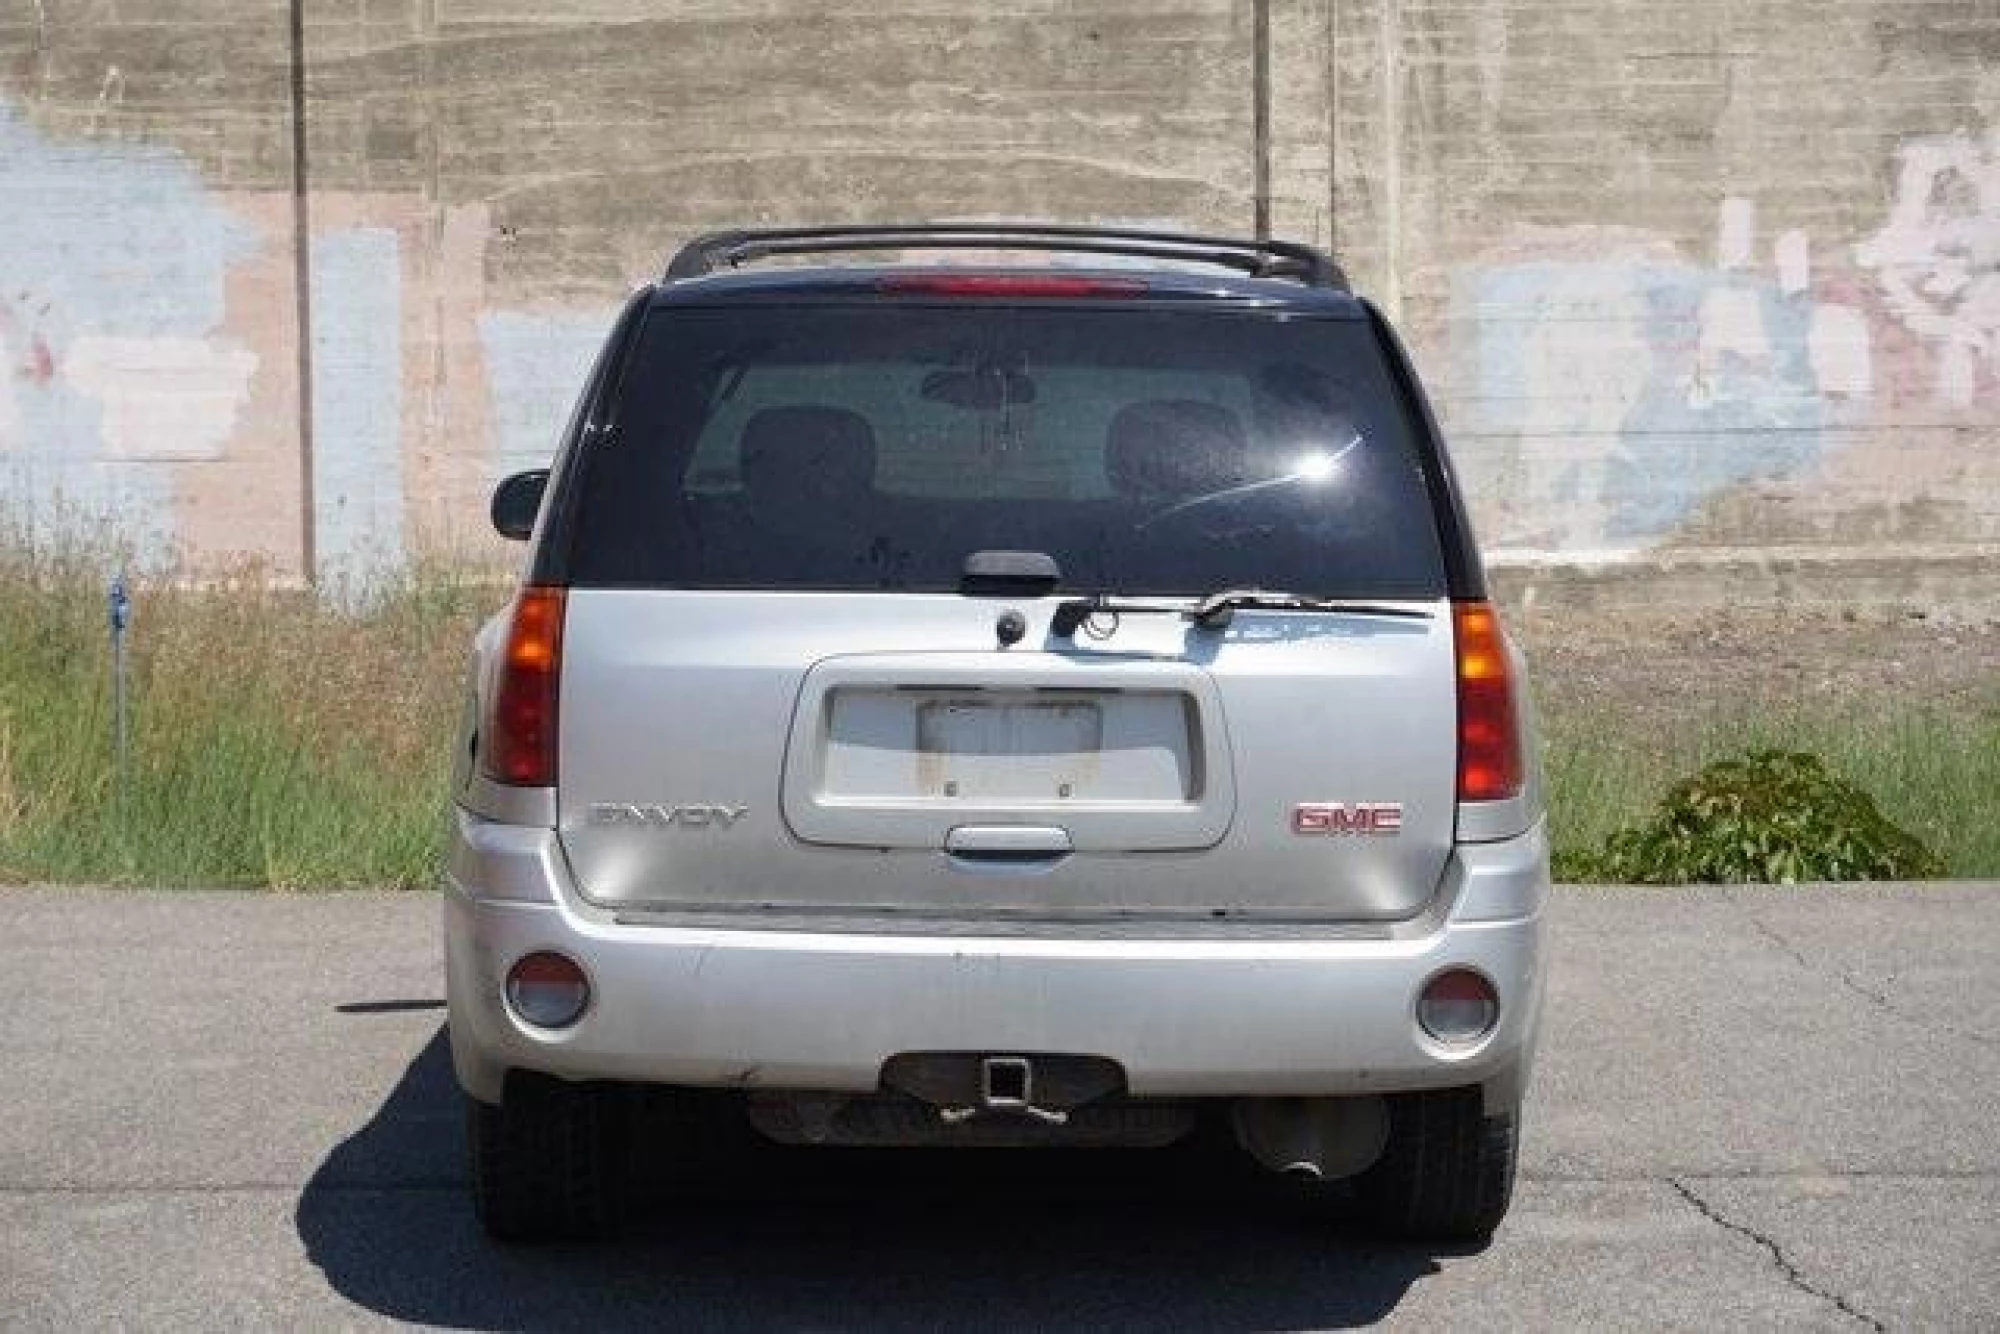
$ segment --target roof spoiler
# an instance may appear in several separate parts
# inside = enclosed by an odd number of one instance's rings
[[[888,250],[1026,249],[1168,260],[1226,267],[1257,277],[1292,279],[1313,287],[1351,291],[1342,268],[1326,253],[1303,244],[1270,240],[1257,241],[1164,232],[1072,226],[970,223],[863,226],[724,231],[699,236],[674,254],[663,275],[669,283],[703,276],[773,256]]]

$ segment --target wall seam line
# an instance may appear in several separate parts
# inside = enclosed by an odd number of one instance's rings
[[[297,336],[298,439],[300,474],[300,533],[301,573],[308,587],[317,585],[316,489],[314,475],[314,376],[311,283],[311,217],[307,138],[306,39],[303,0],[290,0],[289,12],[291,125],[292,137],[293,250]]]
[[[1270,240],[1272,221],[1270,141],[1271,128],[1270,49],[1270,23],[1269,0],[1253,0],[1253,78],[1254,202],[1253,206],[1255,235],[1258,241]]]

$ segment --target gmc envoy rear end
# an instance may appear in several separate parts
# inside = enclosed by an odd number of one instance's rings
[[[1324,254],[1297,245],[1096,229],[966,226],[727,233],[698,240],[630,301],[605,344],[549,470],[510,477],[494,496],[495,525],[530,544],[522,586],[475,642],[445,910],[451,1048],[469,1109],[474,1200],[486,1228],[507,1240],[582,1235],[615,1220],[648,1157],[699,1154],[698,1118],[795,1145],[1162,1148],[1209,1126],[1270,1169],[1346,1193],[1386,1233],[1483,1239],[1506,1211],[1540,1004],[1547,849],[1519,662],[1497,618],[1439,432],[1398,338]],[[946,248],[979,256],[969,267],[912,262]]]

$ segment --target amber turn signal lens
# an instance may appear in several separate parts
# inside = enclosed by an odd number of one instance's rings
[[[485,772],[497,782],[517,786],[552,786],[556,780],[558,704],[565,595],[562,588],[528,585],[517,596],[482,745]]]
[[[1511,663],[1496,610],[1486,601],[1454,603],[1454,622],[1458,707],[1458,800],[1463,801],[1489,801],[1509,799],[1521,791],[1524,779],[1522,746]]]

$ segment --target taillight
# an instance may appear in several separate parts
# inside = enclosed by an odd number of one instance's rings
[[[918,274],[885,276],[876,283],[877,290],[896,293],[965,297],[1030,298],[1076,298],[1132,296],[1144,293],[1148,287],[1142,279],[1098,278],[1064,275],[961,274],[957,275]]]
[[[1454,603],[1454,621],[1458,711],[1458,800],[1463,801],[1493,801],[1515,797],[1523,787],[1524,769],[1512,670],[1497,614],[1489,602],[1478,601]]]
[[[556,782],[558,703],[565,596],[562,588],[531,586],[522,589],[516,600],[492,698],[483,747],[485,772],[497,782],[517,786],[551,786]]]

